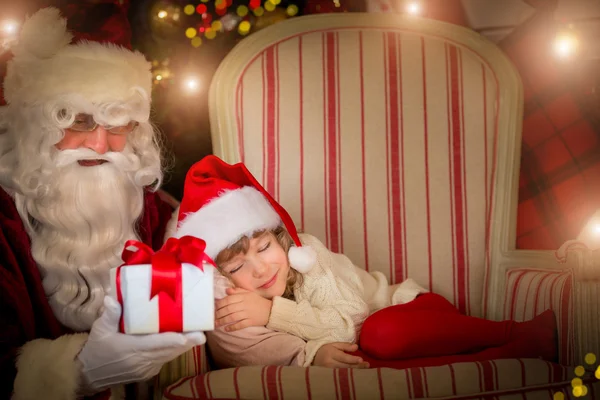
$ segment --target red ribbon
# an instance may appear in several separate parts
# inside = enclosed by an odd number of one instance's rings
[[[147,244],[134,240],[126,241],[122,255],[124,264],[118,267],[116,275],[117,296],[119,302],[123,304],[121,289],[121,278],[120,269],[125,265],[151,264],[152,272],[150,299],[158,295],[159,311],[159,332],[175,331],[180,333],[183,329],[182,268],[182,263],[189,263],[203,270],[203,261],[215,265],[211,258],[206,255],[204,251],[206,246],[204,240],[190,236],[185,236],[179,239],[171,237],[156,254]],[[124,333],[123,314],[121,314],[120,329]],[[128,249],[135,246],[135,251]]]

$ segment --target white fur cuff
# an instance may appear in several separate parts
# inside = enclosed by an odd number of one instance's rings
[[[79,333],[81,334],[65,335],[54,340],[38,339],[26,343],[20,350],[16,360],[17,374],[14,384],[13,400],[23,400],[38,399],[59,400],[76,399],[80,373],[79,367],[76,362],[77,355],[87,340],[88,333]]]

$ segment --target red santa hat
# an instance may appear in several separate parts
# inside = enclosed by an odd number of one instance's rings
[[[77,94],[93,103],[110,103],[128,100],[136,92],[144,92],[149,104],[152,85],[151,65],[140,52],[128,50],[127,35],[119,34],[118,21],[112,18],[108,28],[98,33],[97,37],[89,33],[81,34],[67,31],[67,22],[58,9],[53,7],[47,7],[36,12],[24,22],[15,44],[11,46],[12,58],[7,64],[7,70],[4,82],[4,98],[9,105],[23,105],[43,103],[63,95]]]
[[[231,165],[212,155],[204,158],[190,168],[185,179],[183,199],[180,206],[176,237],[189,235],[201,238],[206,241],[206,254],[214,259],[223,250],[234,244],[244,236],[249,237],[255,232],[275,228],[283,224],[291,236],[295,244],[288,252],[288,257],[291,267],[302,273],[308,272],[316,262],[316,254],[312,248],[301,244],[294,224],[289,214],[260,184],[242,163]]]

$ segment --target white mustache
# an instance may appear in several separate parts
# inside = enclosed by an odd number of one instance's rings
[[[119,167],[119,169],[126,171],[133,171],[140,168],[140,159],[130,150],[126,149],[122,152],[108,152],[101,155],[90,149],[83,148],[77,149],[70,149],[58,151],[54,158],[55,166],[58,168],[62,168],[74,164],[79,161],[92,160],[101,160],[109,162]]]

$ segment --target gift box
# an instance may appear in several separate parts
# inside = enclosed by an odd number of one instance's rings
[[[177,332],[206,331],[214,329],[214,292],[213,287],[214,263],[204,252],[205,244],[203,240],[188,235],[179,239],[172,238],[156,253],[143,243],[135,241],[127,241],[122,257],[125,264],[110,270],[111,294],[122,306],[120,325],[120,332],[130,334],[146,334],[172,331]]]

